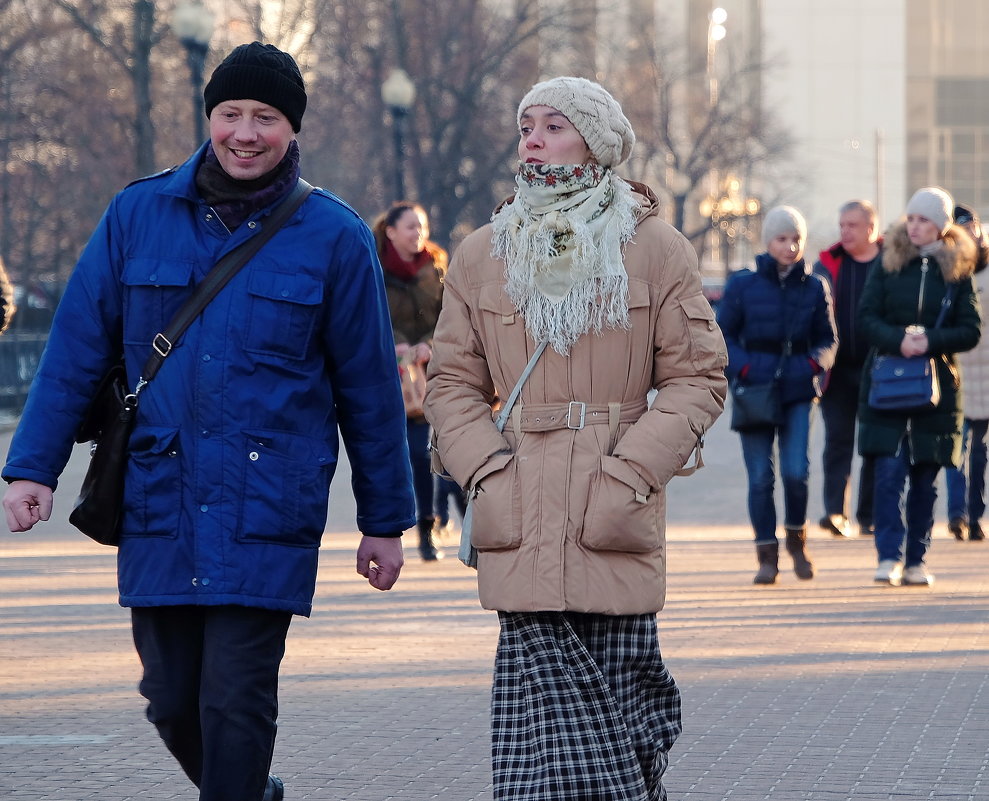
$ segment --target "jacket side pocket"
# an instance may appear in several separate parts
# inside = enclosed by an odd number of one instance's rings
[[[636,553],[649,553],[661,547],[661,515],[665,502],[663,492],[653,492],[643,478],[625,461],[617,457],[602,455],[599,472],[592,478],[587,509],[580,538],[581,545],[590,550]]]

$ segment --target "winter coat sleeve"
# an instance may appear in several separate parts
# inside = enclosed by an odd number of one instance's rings
[[[488,366],[483,344],[471,319],[471,312],[465,296],[466,286],[465,275],[467,268],[464,257],[465,247],[461,246],[454,255],[444,289],[442,310],[435,330],[434,341],[444,346],[436,348],[428,368],[429,379],[425,407],[426,417],[434,426],[437,450],[443,454],[442,466],[461,487],[471,487],[486,475],[503,467],[511,459],[511,446],[493,422],[491,407],[496,397],[496,390]],[[443,422],[438,424],[438,410],[442,410]]]
[[[350,460],[352,485],[357,505],[357,524],[362,534],[387,535],[411,526],[415,519],[410,462],[408,457],[404,410],[383,277],[375,252],[373,238],[366,226],[360,225],[355,233],[342,246],[337,260],[346,267],[330,296],[323,339],[341,434]],[[387,514],[397,508],[405,511],[399,517]]]
[[[687,463],[692,453],[701,446],[704,434],[723,411],[727,388],[724,370],[728,360],[724,339],[709,305],[704,297],[694,252],[685,238],[678,235],[672,239],[666,252],[655,302],[653,384],[657,394],[647,412],[625,432],[614,450],[614,456],[628,461],[653,489],[663,488]]]
[[[975,288],[973,278],[967,277],[958,282],[952,311],[946,317],[946,323],[941,326],[927,331],[929,350],[932,355],[960,353],[971,350],[977,345],[981,337],[982,313],[977,292]]]
[[[27,479],[55,488],[72,450],[75,435],[103,375],[122,354],[122,295],[120,278],[123,261],[121,246],[124,236],[116,213],[118,202],[117,198],[111,203],[88,242],[69,280],[54,317],[49,337],[19,424],[12,440],[3,474],[6,480]]]
[[[814,306],[808,355],[822,370],[829,370],[834,364],[838,348],[837,332],[834,317],[833,302],[829,284],[819,276],[813,275],[808,279],[819,284],[818,301]]]

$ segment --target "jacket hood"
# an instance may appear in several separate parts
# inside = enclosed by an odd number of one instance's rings
[[[945,282],[957,282],[974,275],[977,261],[977,249],[970,236],[959,226],[952,224],[943,238],[944,246],[934,257],[940,268]],[[905,221],[892,226],[884,237],[885,242],[883,250],[883,269],[889,273],[897,272],[914,259],[920,257],[919,249],[910,242]]]

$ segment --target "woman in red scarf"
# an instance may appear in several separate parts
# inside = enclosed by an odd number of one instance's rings
[[[429,427],[422,413],[421,404],[425,389],[425,366],[432,354],[431,343],[441,304],[443,279],[447,264],[447,253],[429,240],[428,220],[424,209],[416,203],[400,201],[378,217],[373,226],[378,252],[384,271],[386,289],[400,369],[422,376],[419,401],[406,404],[408,440],[416,498],[420,556],[427,562],[441,557],[433,542],[433,487],[428,454]]]

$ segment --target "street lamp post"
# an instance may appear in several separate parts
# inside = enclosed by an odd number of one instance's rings
[[[701,200],[700,211],[703,216],[710,219],[712,228],[723,247],[724,270],[727,277],[731,270],[731,259],[734,246],[739,239],[745,242],[751,241],[753,230],[749,222],[759,214],[761,205],[757,198],[743,196],[738,178],[728,175],[720,191],[720,196],[711,195]]]
[[[194,126],[197,148],[206,138],[202,96],[205,62],[214,28],[214,15],[198,0],[184,0],[175,7],[172,19],[172,29],[186,50],[192,88]]]
[[[381,86],[381,96],[392,117],[393,124],[395,155],[395,178],[396,200],[405,199],[404,167],[404,130],[405,120],[415,99],[415,85],[404,70],[397,68],[391,71]]]

